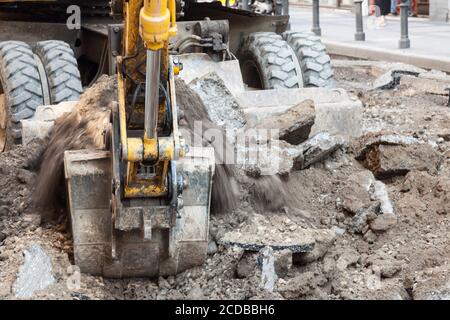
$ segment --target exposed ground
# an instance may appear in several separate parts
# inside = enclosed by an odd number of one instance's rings
[[[31,298],[78,299],[257,299],[261,298],[292,299],[435,299],[450,298],[450,235],[449,231],[450,197],[450,110],[447,106],[448,97],[424,92],[402,84],[393,89],[370,90],[378,74],[367,67],[339,67],[334,70],[337,85],[358,96],[363,104],[363,137],[348,141],[329,157],[302,170],[294,170],[274,183],[241,174],[237,176],[240,189],[237,210],[212,214],[210,228],[211,240],[208,258],[204,265],[167,278],[114,280],[82,274],[78,283],[78,273],[72,267],[71,239],[62,214],[59,223],[42,222],[39,211],[31,205],[31,196],[35,185],[34,156],[40,148],[39,142],[0,154],[0,273],[0,299],[14,299],[18,297],[15,282],[25,258],[23,251],[38,243],[49,257],[52,267],[53,284],[34,294]],[[257,260],[258,253],[244,252],[242,248],[220,245],[227,231],[254,228],[255,233],[275,230],[277,234],[290,235],[308,230],[316,240],[315,251],[305,254],[296,254],[292,260],[290,251],[275,252],[275,270],[277,274],[273,290],[265,290]],[[285,191],[288,202],[266,209],[256,206],[261,199],[256,196],[271,189],[275,192]],[[413,144],[369,143],[366,141],[379,141],[382,134],[413,140]],[[368,145],[368,150],[361,152]]]

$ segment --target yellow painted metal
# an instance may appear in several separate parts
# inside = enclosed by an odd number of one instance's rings
[[[174,140],[171,135],[170,137],[161,137],[158,139],[127,138],[128,152],[126,158],[126,160],[133,162],[147,162],[149,163],[157,161],[170,161],[174,159]]]
[[[229,1],[228,5],[230,6],[234,6],[236,4],[236,0],[229,0]],[[226,2],[228,1],[224,0],[219,0],[223,6],[226,6]]]
[[[179,74],[182,69],[183,68],[177,65],[174,65],[174,70],[173,68],[174,75],[179,75]]]
[[[141,138],[128,138],[127,141],[128,148],[128,152],[126,156],[126,160],[133,162],[138,162],[143,161],[144,147],[143,143]]]
[[[174,159],[174,141],[173,137],[167,137],[163,138],[160,138],[159,141],[158,147],[159,159],[162,161],[170,161]]]
[[[139,40],[139,13],[143,5],[143,0],[130,0],[130,1],[124,1],[124,55],[129,56],[137,53],[137,48]]]
[[[161,197],[167,195],[168,191],[166,182],[167,172],[167,168],[165,162],[161,162],[161,166],[155,166],[155,171],[153,177],[149,178],[143,179],[139,177],[137,172],[138,168],[138,163],[130,162],[130,163],[127,175],[127,180],[124,189],[124,196],[127,198],[152,197]]]
[[[181,144],[180,137],[178,134],[178,121],[176,121],[177,117],[178,117],[176,109],[173,107],[171,108],[172,114],[172,118],[174,119],[173,124],[173,129],[174,135],[173,133],[174,145],[174,154],[173,159],[176,160],[184,156],[184,148],[180,148]],[[177,106],[176,100],[175,81],[173,69],[168,74],[169,79],[168,80],[168,89],[172,106]],[[172,57],[168,57],[168,61],[172,66],[174,65]]]
[[[175,0],[129,0],[124,3],[124,23],[123,56],[118,57],[118,90],[120,137],[122,148],[122,160],[126,162],[126,172],[124,176],[124,194],[125,198],[150,197],[159,197],[167,195],[167,178],[170,161],[177,159],[180,155],[179,148],[179,142],[177,122],[175,116],[172,126],[173,134],[168,137],[155,137],[151,139],[144,137],[128,137],[127,111],[126,98],[133,82],[140,82],[144,81],[142,70],[137,70],[146,56],[146,50],[161,50],[161,82],[166,82],[170,100],[174,107],[175,99],[173,73],[169,76],[169,68],[168,41],[170,37],[176,34],[176,23]],[[158,127],[165,126],[166,100],[160,103],[158,115]],[[138,174],[139,169],[151,165],[153,171],[152,175]],[[137,110],[143,109],[143,105],[138,104],[133,107]],[[136,112],[134,116],[142,113]],[[126,75],[122,73],[126,69]]]
[[[176,1],[174,0],[168,0],[168,6],[170,14],[171,21],[169,31],[169,36],[172,37],[176,36],[177,32],[176,15]]]
[[[126,84],[122,72],[118,71],[118,95],[119,113],[119,117],[120,137],[122,144],[122,154],[127,156],[128,152],[127,136],[126,117],[126,109],[125,88]],[[119,66],[123,63],[123,59],[120,55],[117,59],[117,62]]]
[[[154,50],[154,51],[162,49],[169,38],[170,16],[170,12],[168,8],[167,0],[144,0],[144,5],[140,12],[140,24],[139,28],[141,37],[143,39],[145,47],[149,50]]]
[[[157,138],[150,139],[144,138],[143,141],[143,159],[146,161],[154,161],[158,159],[159,159],[158,140]]]

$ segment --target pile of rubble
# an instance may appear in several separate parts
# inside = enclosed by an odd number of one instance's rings
[[[450,299],[449,235],[450,191],[450,109],[446,107],[448,98],[442,90],[430,90],[437,82],[440,89],[450,84],[447,75],[402,65],[365,61],[339,60],[335,62],[337,90],[311,88],[273,97],[262,91],[242,91],[234,78],[224,77],[225,64],[219,71],[202,74],[186,74],[184,80],[206,107],[210,120],[226,132],[227,136],[239,152],[238,135],[248,129],[279,129],[278,139],[257,136],[258,144],[270,142],[274,145],[257,163],[238,163],[235,176],[239,193],[235,210],[212,214],[207,262],[201,266],[167,278],[113,280],[81,274],[72,265],[71,239],[63,224],[43,224],[29,202],[35,178],[29,157],[36,150],[30,145],[1,154],[0,184],[6,191],[0,202],[0,298],[121,299],[345,299]],[[215,92],[221,99],[211,99],[210,92]],[[240,151],[248,154],[249,146]],[[37,269],[40,277],[33,277]]]

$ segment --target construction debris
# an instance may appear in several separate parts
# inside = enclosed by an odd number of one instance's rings
[[[223,245],[235,245],[249,251],[257,251],[261,250],[265,247],[269,247],[275,250],[282,250],[287,249],[293,252],[308,252],[313,250],[315,244],[314,231],[300,228],[297,225],[288,219],[283,220],[273,217],[269,223],[263,215],[255,214],[250,218],[252,222],[244,226],[242,229],[226,233],[218,242]]]
[[[288,109],[287,112],[273,117],[263,119],[258,123],[249,127],[249,129],[260,129],[273,130],[271,129],[279,130],[279,139],[287,142],[293,145],[297,145],[308,139],[315,119],[315,115],[314,102],[311,100],[306,100],[295,106]]]
[[[25,259],[24,263],[21,267],[14,286],[14,291],[17,298],[31,298],[36,291],[42,290],[55,283],[55,279],[53,275],[51,262],[49,257],[39,245],[34,244],[24,252]]]
[[[56,119],[65,115],[71,113],[78,101],[66,101],[60,103],[56,105],[51,105],[41,106],[37,107],[36,111],[34,115],[31,119],[23,120],[21,121],[22,125],[22,144],[26,145],[34,139],[45,139],[48,134],[53,126]]]
[[[307,168],[313,164],[317,162],[321,161],[339,148],[344,145],[344,139],[339,136],[333,136],[326,132],[322,132],[315,135],[311,138],[303,143],[299,146],[300,152],[294,159],[293,167],[298,170],[301,170]]]
[[[369,138],[370,142],[364,144],[364,146],[357,154],[356,159],[361,160],[365,167],[372,171],[377,178],[384,179],[400,175],[404,175],[413,170],[426,171],[432,174],[436,174],[441,164],[441,156],[430,144],[424,143],[420,143],[415,139],[411,137],[407,137],[391,135],[382,135],[375,138]]]
[[[269,140],[275,144],[260,162],[250,165],[236,163],[222,166],[215,178],[216,205],[222,208],[211,213],[208,254],[205,264],[173,276],[156,279],[108,279],[78,273],[73,265],[72,239],[64,224],[64,211],[58,211],[59,223],[40,221],[50,212],[32,206],[31,196],[39,178],[35,164],[45,143],[31,139],[26,146],[19,146],[0,155],[0,185],[3,195],[0,199],[0,299],[30,298],[35,299],[287,299],[449,299],[450,264],[448,222],[450,215],[450,146],[447,97],[421,90],[401,80],[411,77],[419,79],[425,71],[419,70],[419,76],[402,75],[397,91],[371,90],[374,80],[394,66],[351,61],[336,69],[336,82],[342,89],[328,91],[318,88],[301,89],[277,98],[258,91],[243,92],[231,73],[224,79],[228,66],[222,63],[218,71],[209,65],[210,71],[192,74],[184,87],[177,80],[177,102],[183,111],[181,126],[188,134],[192,120],[203,120],[202,129],[251,128],[252,123],[271,123],[296,140]],[[115,95],[105,88],[111,94],[92,98],[88,102],[102,101],[100,108],[107,107]],[[279,165],[271,175],[264,171],[264,163],[274,159]],[[207,98],[207,90],[212,90],[223,109]],[[313,112],[304,117],[298,104],[303,102]],[[357,116],[347,117],[339,123],[340,113],[347,115],[354,111]],[[235,150],[240,147],[231,140],[226,147]],[[217,142],[201,139],[202,144],[218,146]],[[347,92],[354,92],[361,100],[352,100]],[[54,202],[61,187],[49,195]],[[244,152],[251,151],[245,146],[241,147]],[[226,205],[235,200],[235,207]],[[283,118],[285,112],[293,116]],[[314,125],[308,122],[314,116]],[[57,168],[49,162],[48,168]]]
[[[271,293],[274,289],[275,285],[278,278],[276,272],[275,273],[274,252],[271,247],[265,247],[260,251],[261,269],[261,283],[263,288]]]

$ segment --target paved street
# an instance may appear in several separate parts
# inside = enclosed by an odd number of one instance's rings
[[[422,67],[439,69],[450,72],[450,24],[436,22],[432,22],[424,18],[409,18],[409,32],[411,44],[411,49],[398,50],[398,43],[400,36],[400,17],[387,17],[387,26],[382,29],[368,29],[367,18],[364,19],[364,30],[366,34],[366,42],[360,42],[354,41],[355,25],[355,17],[352,12],[344,10],[321,8],[320,15],[320,21],[324,43],[328,46],[330,53],[348,55],[363,58],[397,61],[414,64]],[[307,7],[290,6],[291,30],[310,30],[312,23],[312,9]]]

